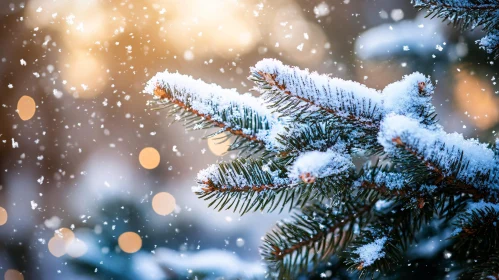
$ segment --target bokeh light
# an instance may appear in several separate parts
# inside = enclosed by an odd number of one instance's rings
[[[60,228],[60,229],[55,231],[54,237],[57,237],[64,240],[65,244],[69,244],[74,241],[75,237],[75,235],[71,229],[67,228]]]
[[[34,115],[36,111],[36,104],[33,98],[25,95],[20,98],[17,104],[17,110],[20,118],[24,121],[30,120]]]
[[[61,74],[61,77],[66,81],[64,85],[68,92],[72,92],[75,97],[79,98],[90,99],[96,97],[105,84],[104,79],[106,73],[100,61],[93,55],[84,50],[77,49],[72,52],[67,54],[63,59],[63,64],[58,67],[64,69]]]
[[[313,22],[306,20],[298,4],[290,2],[280,8],[274,14],[273,22],[271,26],[270,36],[266,37],[268,46],[272,47],[273,50],[284,55],[295,64],[317,67],[317,64],[323,60],[324,55],[330,46],[324,31],[320,26]]]
[[[257,44],[261,37],[258,25],[253,14],[247,12],[247,4],[242,2],[229,0],[219,0],[215,1],[203,0],[189,0],[181,1],[167,0],[157,1],[155,6],[161,14],[162,10],[167,17],[161,18],[164,22],[160,29],[159,35],[165,38],[165,41],[172,45],[175,49],[181,52],[194,49],[193,53],[197,56],[205,57],[214,53],[224,57],[232,57],[249,52]],[[193,49],[193,42],[195,46]]]
[[[66,254],[74,258],[82,257],[88,250],[88,246],[82,241],[76,238],[75,234],[71,229],[67,228],[61,228],[56,230],[53,237],[49,240],[48,245],[49,252],[54,256],[59,258]]]
[[[6,210],[2,207],[0,207],[0,226],[5,225],[7,222],[8,218],[8,214]]]
[[[476,76],[470,74],[465,71],[455,73],[456,80],[456,84],[454,92],[456,103],[460,111],[464,112],[477,127],[481,129],[487,129],[496,124],[499,119],[499,101],[495,95],[490,85]]]
[[[216,137],[211,137],[207,139],[208,146],[210,150],[213,154],[217,156],[221,156],[227,153],[230,147],[231,143],[230,139],[225,141],[223,137],[215,136]]]
[[[8,269],[5,273],[4,275],[4,279],[7,280],[24,280],[24,277],[22,273],[16,270],[12,269]]]
[[[121,234],[118,240],[118,243],[121,250],[127,253],[134,253],[140,250],[142,246],[142,240],[140,236],[136,233],[134,232],[126,232],[122,234]]]
[[[65,240],[59,237],[55,236],[49,240],[48,245],[49,252],[54,256],[58,258],[61,257],[66,254],[66,244]]]
[[[170,214],[171,213],[172,213],[175,208],[176,204],[175,198],[170,194],[166,192],[160,192],[153,197],[152,202],[152,207],[155,212],[159,215],[165,216]]]
[[[159,165],[160,161],[160,155],[158,151],[154,148],[150,147],[145,147],[147,148],[142,149],[139,155],[139,161],[142,167],[146,169],[153,169],[157,167]]]

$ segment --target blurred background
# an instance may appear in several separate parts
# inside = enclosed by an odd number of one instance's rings
[[[437,19],[427,20],[408,1],[289,0],[1,0],[0,8],[0,278],[11,279],[143,279],[263,278],[265,272],[258,251],[262,236],[287,214],[250,213],[241,217],[236,213],[215,211],[191,192],[197,171],[216,161],[229,160],[234,154],[224,154],[228,146],[201,139],[208,131],[187,133],[179,122],[172,124],[162,111],[152,111],[145,105],[149,97],[141,93],[145,84],[157,71],[176,71],[243,92],[251,91],[252,83],[246,79],[250,67],[263,58],[277,58],[287,64],[357,81],[378,89],[415,71],[430,75],[437,85],[434,102],[442,125],[450,132],[456,131],[483,141],[491,141],[499,128],[498,63],[473,43],[483,35],[480,31],[462,32]]]

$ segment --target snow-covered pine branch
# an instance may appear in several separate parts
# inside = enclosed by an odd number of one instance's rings
[[[322,199],[344,191],[344,187],[351,185],[354,166],[349,156],[345,156],[335,151],[331,150],[326,152],[311,151],[303,153],[296,159],[292,166],[287,168],[281,165],[262,159],[258,160],[250,159],[240,159],[227,163],[214,164],[198,173],[198,185],[192,189],[200,198],[211,201],[210,205],[219,210],[228,209],[238,211],[242,214],[252,211],[272,211],[286,207],[291,208],[299,204],[303,204],[312,199]]]
[[[458,245],[458,249],[464,251],[476,248],[487,251],[494,248],[491,244],[497,244],[497,238],[495,232],[499,223],[499,204],[489,203],[483,201],[475,202],[469,204],[466,211],[459,216],[455,223],[456,228],[454,232],[454,238],[457,239]]]
[[[448,134],[441,129],[429,129],[413,119],[404,116],[392,114],[386,117],[382,122],[378,140],[388,154],[394,158],[403,158],[402,149],[424,163],[430,172],[434,172],[439,175],[436,183],[457,188],[464,193],[471,193],[479,198],[483,196],[496,202],[499,189],[499,182],[497,178],[497,162],[494,157],[494,153],[490,148],[474,139],[464,139],[462,135],[457,133]]]
[[[269,265],[273,273],[273,277],[281,279],[292,279],[301,271],[305,271],[323,261],[328,261],[331,256],[345,249],[354,237],[348,229],[358,226],[362,227],[369,223],[372,217],[371,210],[375,204],[370,200],[363,203],[359,201],[353,202],[347,201],[336,206],[328,206],[318,203],[305,206],[299,214],[294,214],[291,221],[284,221],[278,224],[276,229],[266,235],[261,249],[263,258]]]
[[[209,84],[185,75],[165,71],[154,76],[147,84],[144,92],[151,95],[155,96],[155,103],[163,108],[167,107],[176,120],[186,120],[188,126],[193,129],[201,129],[213,127],[220,128],[217,134],[223,132],[229,132],[247,142],[252,142],[257,148],[260,144],[267,145],[267,149],[272,149],[275,142],[274,138],[277,133],[284,125],[278,114],[274,113],[263,105],[263,100],[247,94],[240,94],[232,89],[224,89],[215,84]],[[237,149],[241,141],[236,141],[232,146]]]
[[[389,113],[404,114],[418,119],[422,122],[430,122],[435,112],[434,108],[431,103],[434,88],[429,78],[417,72],[410,75],[404,76],[402,80],[388,85],[382,92],[353,81],[347,81],[337,78],[332,78],[328,76],[286,65],[276,59],[264,59],[251,68],[251,74],[250,79],[256,82],[258,90],[262,91],[264,98],[268,99],[270,106],[277,108],[276,111],[283,111],[296,118],[299,113],[303,113],[308,116],[317,116],[313,114],[322,110],[322,116],[329,116],[339,118],[346,122],[370,128],[377,128],[382,118]]]
[[[313,72],[309,72],[308,69],[302,70],[296,67],[290,67],[277,60],[271,59],[264,59],[251,68],[251,75],[249,79],[255,81],[258,89],[276,110],[292,116],[317,117],[317,112],[323,116],[337,117],[341,120],[363,126],[369,127],[376,126],[382,116],[382,97],[379,91],[367,87],[359,83],[330,77]]]
[[[250,153],[250,159],[243,158],[210,166],[198,174],[198,185],[192,190],[219,210],[231,209],[238,212],[283,210],[285,206],[301,208],[301,212],[266,236],[262,254],[277,277],[290,277],[315,265],[348,246],[349,256],[337,255],[354,270],[360,270],[361,276],[371,276],[375,273],[392,269],[409,247],[417,241],[417,234],[434,219],[448,223],[462,212],[467,203],[480,200],[497,205],[499,188],[499,142],[492,148],[456,133],[448,134],[436,121],[435,109],[431,102],[434,88],[429,78],[419,73],[408,75],[380,90],[371,89],[355,82],[342,80],[284,65],[280,61],[266,59],[252,68],[250,76],[263,96],[258,98],[248,95],[243,95],[178,74],[160,73],[149,82],[145,92],[155,96],[156,103],[168,107],[176,119],[185,120],[193,128],[219,127],[219,132],[231,132],[244,140],[233,144],[233,148],[250,144],[250,150],[266,149],[269,153]],[[367,156],[375,154],[381,156],[383,164],[366,164],[357,172],[352,157],[360,155]],[[462,221],[475,229],[485,224],[476,219]],[[495,217],[496,213],[488,211],[475,215],[486,218]],[[491,244],[495,251],[498,244]]]

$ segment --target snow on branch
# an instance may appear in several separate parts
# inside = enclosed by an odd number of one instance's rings
[[[341,154],[333,150],[330,150],[325,152],[315,151],[311,151],[303,153],[298,157],[289,169],[289,176],[292,181],[297,181],[301,180],[305,182],[314,181],[317,179],[332,176],[348,176],[348,171],[354,169],[355,167],[350,156],[345,154]]]
[[[361,189],[370,190],[374,190],[379,193],[385,195],[389,196],[404,197],[408,196],[408,191],[412,190],[410,189],[410,178],[403,174],[398,172],[390,172],[384,171],[379,168],[367,166],[364,169],[364,173],[354,182],[354,187]]]
[[[308,205],[302,209],[301,213],[297,213],[293,216],[291,221],[282,222],[270,233],[265,236],[262,248],[262,256],[269,264],[273,271],[277,272],[280,279],[293,279],[293,275],[300,270],[306,270],[307,267],[329,259],[333,253],[334,254],[344,249],[356,235],[345,229],[357,227],[363,227],[371,218],[371,210],[374,206],[374,202],[361,203],[357,202],[353,203],[347,200],[336,207],[328,207],[323,204],[316,204]]]
[[[383,97],[383,104],[385,115],[392,113],[402,115],[416,119],[421,123],[428,125],[435,125],[434,119],[436,114],[434,106],[431,103],[434,87],[429,77],[428,77],[418,72],[416,72],[409,75],[404,76],[402,80],[393,83],[386,86],[382,93]]]
[[[254,80],[263,97],[258,98],[197,80],[187,76],[165,72],[157,75],[148,83],[145,91],[155,97],[156,103],[170,109],[170,114],[196,128],[219,127],[219,132],[228,132],[268,150],[248,158],[242,158],[209,166],[198,174],[198,185],[192,190],[216,209],[237,211],[242,214],[252,211],[271,211],[288,206],[290,210],[297,206],[302,209],[288,222],[280,223],[274,231],[266,235],[261,255],[269,264],[274,277],[290,278],[348,248],[348,254],[337,254],[351,270],[358,270],[361,277],[368,277],[380,272],[385,273],[402,260],[402,254],[417,241],[417,235],[434,219],[451,221],[461,213],[468,202],[482,200],[487,204],[476,209],[458,219],[462,224],[457,238],[472,247],[497,244],[497,231],[491,230],[498,218],[497,204],[499,200],[499,139],[493,148],[457,133],[446,133],[436,121],[435,107],[431,104],[434,87],[429,78],[417,72],[406,76],[378,91],[352,81],[347,81],[284,65],[279,60],[265,59],[251,69],[250,79]],[[367,163],[358,172],[351,160],[354,154],[381,156],[374,166]],[[478,237],[491,241],[478,244]]]
[[[385,244],[387,240],[387,237],[382,237],[377,239],[372,242],[359,247],[354,250],[353,253],[358,255],[358,258],[354,260],[362,264],[362,268],[368,267],[373,264],[375,261],[385,257],[385,252],[383,251]]]
[[[296,67],[290,67],[275,59],[264,59],[251,68],[251,74],[250,79],[254,80],[269,100],[273,101],[282,102],[283,99],[277,100],[276,95],[284,93],[286,95],[294,97],[303,102],[303,104],[292,104],[296,108],[291,108],[295,112],[297,106],[306,110],[311,114],[318,111],[324,111],[330,114],[342,117],[361,124],[365,126],[373,126],[381,119],[382,113],[382,97],[379,91],[367,87],[359,83],[352,81],[347,81],[337,78],[332,78],[326,75],[321,75],[315,72],[309,72],[308,69],[302,70]],[[277,107],[280,109],[290,108],[289,103],[283,102],[283,106]],[[273,91],[268,89],[277,89],[277,92]]]
[[[241,159],[228,163],[224,163],[211,165],[207,168],[199,172],[197,178],[199,183],[198,187],[192,188],[196,192],[211,192],[215,191],[222,192],[245,192],[251,190],[258,192],[286,187],[290,182],[279,167],[273,163],[265,164],[264,162],[251,159],[247,160]]]
[[[497,33],[491,34],[490,34],[477,41],[482,49],[489,53],[496,53],[496,60],[499,55],[499,31],[495,32]]]
[[[332,151],[322,152],[306,152],[298,157],[292,167],[284,167],[272,162],[268,162],[262,159],[257,160],[251,159],[240,159],[227,163],[211,165],[197,174],[198,185],[192,188],[197,195],[207,200],[212,200],[210,206],[214,205],[215,209],[231,209],[243,214],[252,211],[261,211],[265,209],[270,212],[280,207],[281,211],[285,206],[293,207],[315,198],[322,199],[334,193],[338,193],[351,185],[354,166],[350,157]]]
[[[481,201],[469,203],[465,212],[460,214],[454,224],[456,228],[453,233],[452,236],[457,239],[457,250],[466,251],[472,248],[482,251],[497,252],[499,249],[499,242],[497,242],[497,226],[499,223],[499,204],[491,203],[481,200]]]
[[[265,97],[269,99],[269,103],[275,102],[274,106],[282,110],[288,110],[294,112],[305,110],[312,115],[319,110],[362,126],[377,128],[381,119],[389,113],[403,114],[418,119],[422,122],[432,123],[432,119],[435,111],[431,103],[434,88],[429,78],[417,72],[410,75],[404,76],[402,80],[389,85],[381,92],[356,82],[334,78],[294,67],[283,65],[280,61],[272,59],[264,59],[251,68],[251,79],[255,81]],[[289,96],[301,101],[302,105],[283,98],[282,96]]]
[[[291,207],[295,206],[301,196],[305,193],[305,189],[295,184],[293,185],[286,175],[285,171],[278,165],[263,160],[243,159],[239,159],[232,162],[213,165],[199,172],[197,178],[199,184],[191,189],[201,198],[210,201],[209,205],[219,210],[231,209],[242,214],[252,211],[261,211],[266,210],[270,212],[275,210],[280,206],[281,211],[287,204]]]
[[[192,115],[198,116],[202,120],[194,123],[193,128],[198,129],[210,127],[219,127],[222,131],[226,131],[250,141],[266,144],[271,148],[275,142],[271,138],[275,135],[270,130],[282,128],[283,124],[277,113],[273,113],[264,105],[264,101],[249,94],[239,94],[233,89],[224,89],[215,84],[208,84],[200,80],[193,79],[192,77],[175,73],[170,73],[166,71],[156,75],[148,82],[144,92],[155,96],[158,104],[168,104],[173,105],[172,112],[180,119],[187,116],[177,115],[178,111],[182,110]]]
[[[494,152],[485,145],[480,143],[475,139],[464,139],[462,135],[457,133],[449,134],[440,129],[431,130],[420,124],[417,120],[402,116],[393,114],[385,118],[382,122],[378,140],[383,147],[385,151],[396,158],[401,147],[412,154],[427,165],[428,168],[442,176],[441,180],[448,179],[450,184],[461,182],[465,185],[477,186],[479,188],[488,188],[498,191],[499,185],[495,175],[493,174],[496,167],[496,163],[494,159]]]

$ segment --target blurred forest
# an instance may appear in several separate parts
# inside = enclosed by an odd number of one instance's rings
[[[490,142],[499,129],[498,62],[477,47],[474,41],[482,36],[480,30],[462,32],[437,19],[427,20],[408,1],[236,0],[5,0],[0,2],[0,97],[0,205],[8,215],[6,223],[0,226],[0,275],[10,279],[55,279],[146,279],[263,277],[265,268],[260,262],[258,248],[262,235],[287,214],[250,213],[243,216],[230,212],[215,212],[191,192],[198,171],[208,164],[235,155],[225,152],[228,145],[204,140],[205,131],[187,134],[181,124],[171,122],[161,111],[152,111],[145,105],[149,97],[141,94],[145,84],[157,71],[176,71],[243,92],[251,91],[252,84],[247,78],[250,67],[263,58],[277,58],[288,64],[357,81],[378,89],[415,71],[430,75],[436,84],[435,102],[441,123],[449,133],[454,131]],[[152,206],[153,195],[166,191],[176,199],[172,214],[159,216]],[[146,170],[139,161],[139,154],[145,147],[153,147],[159,152],[161,159],[158,167]],[[34,116],[25,122],[19,117],[17,103],[23,95],[31,96],[37,105]],[[137,233],[141,244],[136,253],[128,254],[118,239],[125,232]],[[57,234],[68,244],[51,246],[49,241]]]

